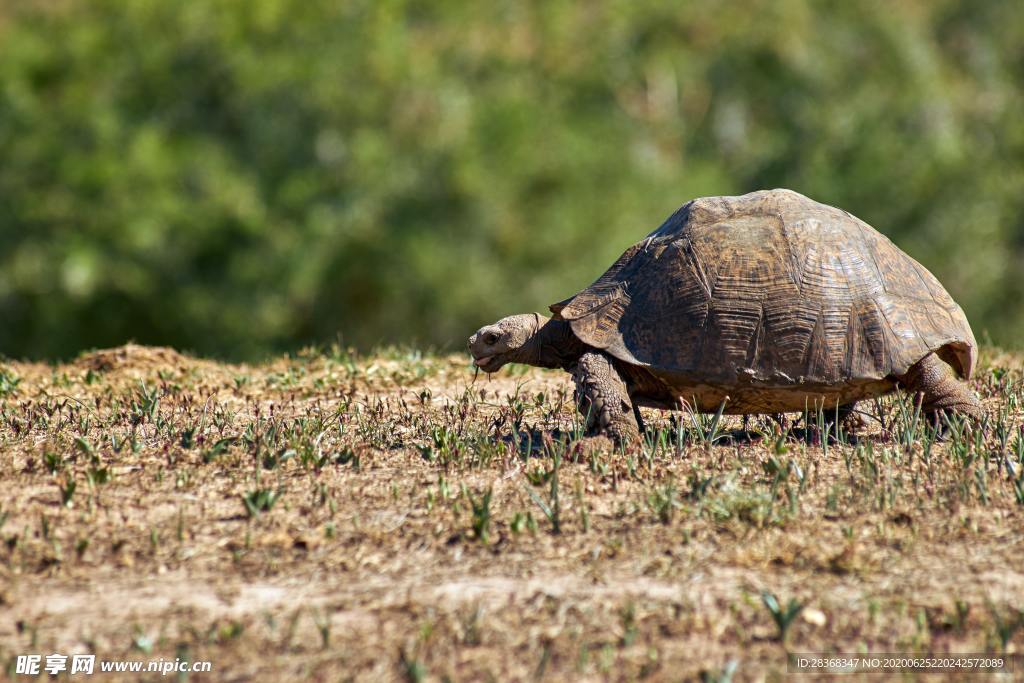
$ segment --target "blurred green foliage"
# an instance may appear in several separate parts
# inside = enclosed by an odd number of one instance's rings
[[[666,2],[619,0],[510,2],[254,0],[6,0],[0,10],[0,351],[11,356],[52,357],[132,339],[240,359],[336,338],[358,345],[404,342],[456,347],[478,326],[507,313],[543,309],[593,281],[617,255],[691,197],[784,186],[849,210],[883,231],[937,274],[966,309],[980,338],[1018,346],[1024,320],[1024,3],[993,0]]]

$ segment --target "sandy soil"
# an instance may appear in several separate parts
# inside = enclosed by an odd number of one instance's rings
[[[0,366],[0,659],[13,673],[16,654],[95,653],[101,659],[211,660],[214,670],[192,680],[635,680],[774,680],[787,678],[787,653],[885,652],[1016,655],[1024,639],[1024,485],[1020,478],[1023,392],[1019,357],[988,351],[974,384],[991,412],[987,424],[934,444],[898,400],[867,406],[856,444],[826,444],[811,430],[798,440],[764,417],[749,423],[756,437],[708,440],[707,421],[647,412],[651,444],[621,452],[570,437],[577,426],[569,378],[560,372],[510,368],[493,377],[475,376],[466,359],[392,350],[366,358],[335,348],[253,366],[217,364],[161,349],[132,346],[87,354],[66,365],[7,363]],[[765,592],[802,608],[782,630],[764,601]],[[1024,680],[1024,661],[1015,671],[988,677]],[[960,679],[950,671],[927,680]],[[720,432],[740,429],[734,418]]]

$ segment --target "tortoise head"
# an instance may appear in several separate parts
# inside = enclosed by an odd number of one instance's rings
[[[512,362],[536,364],[538,333],[550,319],[535,313],[509,316],[481,328],[468,339],[468,347],[476,366],[488,373],[496,371],[506,364]]]

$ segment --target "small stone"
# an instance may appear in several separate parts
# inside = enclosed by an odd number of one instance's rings
[[[802,617],[805,622],[817,626],[824,626],[827,622],[827,618],[824,612],[818,609],[812,608],[807,608],[802,611]]]

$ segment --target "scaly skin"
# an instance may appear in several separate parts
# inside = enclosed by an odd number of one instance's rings
[[[625,382],[606,353],[585,352],[570,369],[575,382],[579,409],[586,420],[586,432],[588,436],[607,436],[620,445],[632,443],[639,438],[639,430]]]
[[[933,420],[937,420],[942,412],[957,413],[978,421],[982,419],[984,411],[981,403],[971,390],[963,383],[953,377],[948,366],[933,354],[930,354],[912,366],[906,374],[898,378],[899,383],[911,394],[920,397],[923,412]]]

